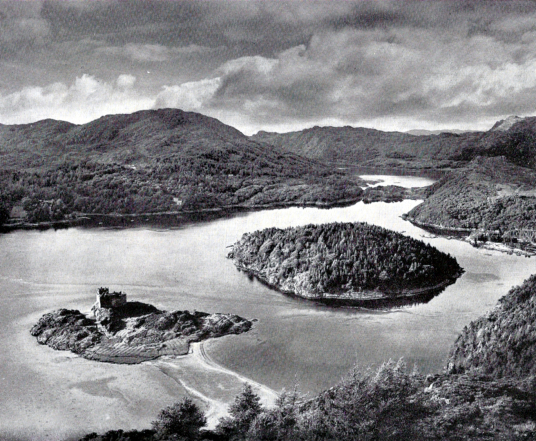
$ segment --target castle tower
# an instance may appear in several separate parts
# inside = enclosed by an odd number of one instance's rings
[[[114,292],[110,293],[108,288],[100,287],[96,295],[96,299],[95,308],[114,308],[122,306],[127,303],[127,297],[126,293],[118,292]]]

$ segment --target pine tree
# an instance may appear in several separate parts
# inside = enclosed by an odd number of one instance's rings
[[[229,408],[230,417],[222,418],[216,430],[228,439],[233,441],[244,440],[251,424],[257,416],[261,413],[263,409],[260,403],[260,397],[254,393],[250,384],[246,383],[241,393],[236,397],[234,402]]]

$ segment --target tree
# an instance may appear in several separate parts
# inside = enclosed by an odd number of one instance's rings
[[[222,418],[217,428],[217,432],[225,436],[230,440],[244,440],[251,424],[256,417],[261,413],[263,409],[260,403],[260,397],[254,393],[250,384],[246,383],[241,393],[236,397],[234,402],[229,408],[230,417]]]
[[[0,225],[4,224],[5,223],[9,220],[10,216],[10,207],[7,200],[7,197],[5,197],[0,194]]]
[[[179,402],[165,408],[160,412],[157,420],[152,422],[153,431],[155,430],[157,439],[172,439],[189,441],[199,439],[200,435],[200,429],[206,425],[206,419],[203,413],[195,403],[190,398],[185,398]]]

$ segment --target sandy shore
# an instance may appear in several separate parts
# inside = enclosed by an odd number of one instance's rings
[[[45,289],[17,283],[10,283],[5,304],[26,303],[29,293],[38,305],[27,305],[21,315],[13,315],[9,307],[0,312],[0,352],[9,355],[3,358],[0,379],[0,439],[8,441],[76,440],[91,432],[103,433],[113,429],[129,430],[150,428],[161,409],[180,400],[183,396],[190,396],[207,411],[210,425],[214,426],[241,390],[245,381],[251,383],[267,405],[273,403],[276,396],[274,392],[212,362],[204,349],[197,345],[188,355],[174,358],[169,357],[134,365],[104,363],[88,360],[66,351],[57,351],[37,343],[28,331],[42,314],[58,302],[58,297],[75,290],[71,287]],[[62,297],[69,308],[81,302],[75,294]]]
[[[210,340],[206,342],[192,343],[190,347],[190,353],[186,356],[175,358],[163,358],[148,362],[177,383],[188,392],[192,399],[202,403],[208,420],[208,428],[214,428],[221,417],[228,415],[228,408],[242,389],[244,384],[248,383],[259,396],[263,405],[267,407],[273,406],[278,396],[277,392],[236,372],[230,370],[214,362],[207,353],[205,345],[210,345]]]

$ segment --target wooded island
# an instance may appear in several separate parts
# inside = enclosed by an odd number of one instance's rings
[[[455,258],[440,251],[425,243],[386,229],[364,223],[332,223],[283,229],[271,228],[243,235],[240,241],[234,244],[229,254],[236,266],[280,291],[309,299],[331,302],[338,300],[358,304],[383,300],[393,300],[424,295],[453,283],[462,271]]]

